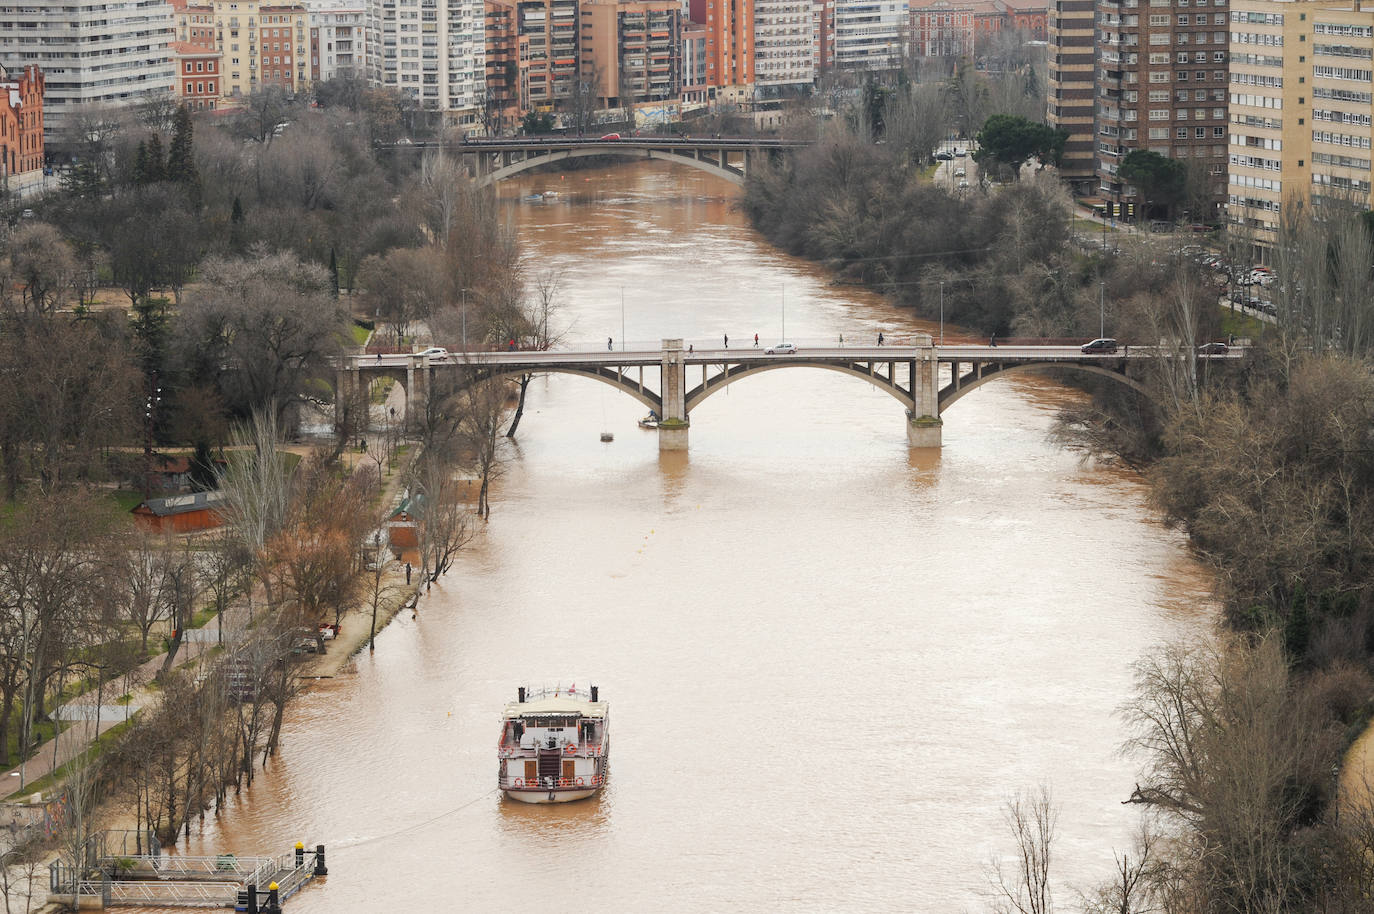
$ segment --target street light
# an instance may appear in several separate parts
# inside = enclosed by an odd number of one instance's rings
[[[939,313],[940,319],[940,345],[943,346],[944,340],[943,334],[944,316],[944,289],[945,283],[943,280],[939,282],[940,298],[940,309]]]
[[[1105,282],[1100,282],[1100,327],[1099,338],[1105,337]]]

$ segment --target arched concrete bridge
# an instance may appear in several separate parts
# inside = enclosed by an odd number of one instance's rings
[[[729,385],[765,371],[804,367],[830,370],[855,377],[891,395],[905,408],[908,443],[914,447],[940,447],[943,411],[980,385],[1014,372],[1051,368],[1074,370],[1108,377],[1146,395],[1145,386],[1124,372],[1128,362],[1165,357],[1152,347],[1129,347],[1113,355],[1084,355],[1077,346],[935,346],[930,337],[921,334],[912,345],[809,348],[793,354],[768,355],[761,347],[686,350],[681,339],[664,339],[661,349],[626,352],[602,351],[527,351],[455,353],[436,361],[420,355],[350,357],[339,367],[336,391],[345,394],[384,376],[403,383],[409,407],[426,397],[436,372],[461,372],[474,379],[541,373],[565,373],[599,380],[634,398],[660,415],[659,449],[676,450],[687,448],[691,410]],[[1225,354],[1200,356],[1210,360],[1244,359],[1244,350],[1234,348]],[[941,366],[948,366],[948,381],[941,387]],[[700,381],[692,385],[699,367]]]
[[[442,148],[449,153],[460,155],[479,186],[494,184],[527,170],[574,158],[611,155],[620,157],[668,161],[705,171],[742,186],[751,167],[765,157],[779,156],[791,150],[808,146],[805,142],[760,138],[624,136],[609,133],[605,138],[559,137],[469,138],[460,143],[429,143],[407,144],[412,149]]]

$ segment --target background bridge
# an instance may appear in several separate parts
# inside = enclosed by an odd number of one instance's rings
[[[414,143],[403,147],[416,149],[439,148],[461,156],[479,186],[494,184],[527,170],[574,158],[610,155],[627,158],[652,159],[673,162],[708,172],[738,185],[742,185],[751,167],[762,158],[781,155],[790,150],[810,145],[805,142],[758,138],[627,136],[608,134],[606,138],[570,137],[467,138],[461,143]]]
[[[439,359],[413,354],[348,357],[338,370],[337,393],[346,394],[378,378],[393,378],[405,386],[408,412],[427,396],[436,372],[457,372],[473,380],[538,373],[564,373],[591,378],[614,387],[644,404],[659,416],[659,445],[662,450],[687,449],[691,410],[727,385],[762,372],[793,368],[820,368],[856,377],[893,396],[905,408],[908,443],[914,447],[940,447],[943,410],[986,382],[1016,371],[1055,368],[1073,370],[1109,377],[1146,395],[1146,388],[1124,371],[1129,362],[1154,360],[1170,356],[1153,347],[1126,347],[1114,354],[1085,354],[1076,346],[1025,346],[935,345],[929,336],[919,335],[913,344],[865,347],[825,347],[804,349],[796,353],[770,355],[762,348],[685,349],[681,339],[664,339],[661,348],[632,351],[525,351],[453,353]],[[1244,350],[1236,349],[1199,358],[1222,361],[1244,358]],[[947,381],[942,385],[942,366],[948,366]]]

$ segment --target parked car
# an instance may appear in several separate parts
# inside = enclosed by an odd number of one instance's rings
[[[765,353],[770,355],[775,354],[796,354],[798,350],[796,346],[789,342],[781,342],[765,349]]]
[[[956,149],[954,153],[955,157],[962,158],[966,156],[966,150]]]
[[[954,173],[955,177],[961,177],[961,178],[966,176],[966,169],[961,166],[956,169]]]
[[[952,153],[943,151],[935,154],[935,159],[941,161],[952,161],[954,157]]]
[[[1197,348],[1200,355],[1215,355],[1226,354],[1229,350],[1228,344],[1224,342],[1216,341],[1203,344]]]
[[[964,189],[970,186],[969,182],[965,179],[961,179],[958,184],[959,189]]]
[[[1098,338],[1080,347],[1080,351],[1085,354],[1106,354],[1115,353],[1118,347],[1117,340],[1110,338]]]

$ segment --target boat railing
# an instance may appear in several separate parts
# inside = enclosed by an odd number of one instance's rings
[[[548,687],[527,687],[525,691],[525,702],[556,697],[569,697],[590,702],[590,689],[584,688],[579,690],[574,686],[570,688],[565,688],[560,686]]]
[[[527,779],[519,776],[503,777],[499,778],[499,788],[505,790],[515,789],[542,790],[570,789],[575,790],[601,787],[604,783],[605,775],[587,775],[573,778],[548,776]]]
[[[562,751],[569,757],[600,757],[606,753],[606,747],[601,744],[594,744],[583,743],[577,744],[569,743],[562,746]],[[539,745],[524,749],[520,745],[504,741],[498,745],[499,754],[500,758],[507,758],[530,755],[540,750]],[[543,751],[552,751],[544,747]]]

